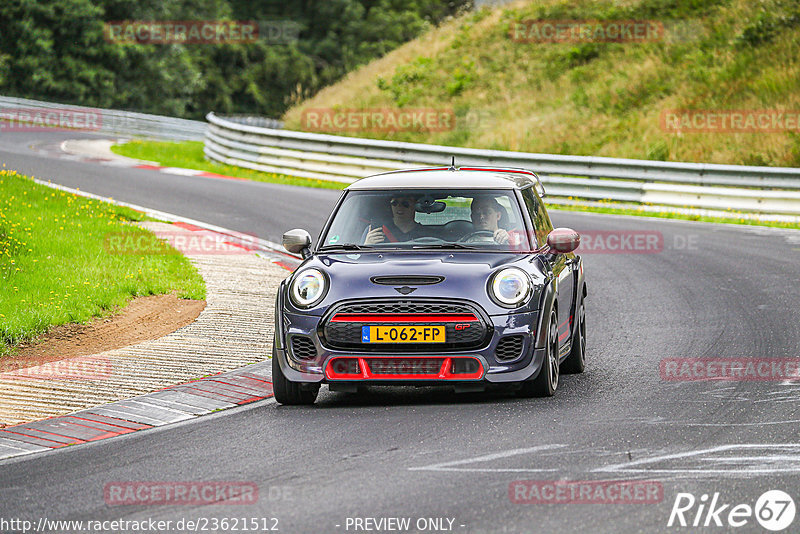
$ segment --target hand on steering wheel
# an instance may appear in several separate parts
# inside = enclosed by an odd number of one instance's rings
[[[482,236],[491,237],[493,240],[495,232],[490,230],[480,230],[469,233],[456,241],[458,242],[467,242],[476,237]]]
[[[411,243],[424,244],[439,244],[445,242],[441,238],[430,236],[423,236],[410,240]]]

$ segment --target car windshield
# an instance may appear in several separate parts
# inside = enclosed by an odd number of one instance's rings
[[[321,243],[321,250],[342,249],[348,250],[391,249],[470,249],[500,251],[513,251],[530,250],[530,245],[517,200],[512,190],[491,190],[431,189],[417,190],[400,189],[373,191],[351,191],[346,195]]]

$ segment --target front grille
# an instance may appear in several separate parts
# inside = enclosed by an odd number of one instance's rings
[[[312,340],[305,336],[293,336],[291,339],[291,343],[292,355],[297,359],[307,360],[312,359],[317,356],[317,351]]]
[[[394,299],[385,301],[357,302],[345,303],[332,310],[323,322],[322,334],[321,338],[324,345],[339,349],[353,349],[370,352],[433,352],[476,349],[486,344],[491,333],[490,328],[482,313],[474,306],[466,303],[405,299]],[[375,325],[400,326],[404,324],[418,326],[434,325],[445,327],[445,343],[366,343],[362,341],[362,327]],[[393,322],[400,315],[405,321]]]
[[[371,278],[371,281],[376,284],[385,285],[397,285],[401,286],[408,285],[430,285],[439,283],[443,281],[445,277],[439,276],[422,276],[414,275],[412,276],[376,276]]]
[[[517,359],[521,356],[523,347],[524,339],[522,335],[512,335],[501,338],[497,346],[495,353],[497,360],[502,361],[508,361]]]
[[[378,314],[415,313],[440,314],[465,313],[474,313],[470,307],[462,304],[419,302],[406,300],[402,301],[396,301],[353,304],[345,305],[335,311],[339,313]]]

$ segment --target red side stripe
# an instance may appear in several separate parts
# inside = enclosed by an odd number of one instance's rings
[[[181,228],[192,231],[200,231],[204,230],[203,228],[187,223],[178,221],[173,223],[172,224]]]
[[[202,172],[197,175],[203,177],[222,179],[246,181],[246,178],[236,177],[209,172]]]
[[[28,438],[32,440],[37,440],[41,442],[48,442],[54,444],[52,445],[46,444],[41,446],[47,446],[53,448],[61,447],[67,444],[52,440],[42,437],[34,436],[13,430],[14,427],[11,426],[12,430],[6,429],[0,432],[0,437],[4,437],[3,435],[4,433],[13,434],[16,436],[23,436],[21,438],[10,437],[6,439],[18,439],[16,440],[29,443],[38,444],[22,438]]]

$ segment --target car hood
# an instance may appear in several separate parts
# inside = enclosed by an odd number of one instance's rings
[[[317,268],[326,273],[330,282],[329,291],[321,303],[305,313],[323,314],[329,306],[343,300],[367,298],[448,298],[469,300],[480,304],[489,315],[507,314],[511,311],[494,303],[487,294],[487,283],[491,275],[504,266],[517,266],[529,273],[535,282],[544,283],[544,277],[534,254],[525,254],[459,251],[437,252],[391,253],[341,253],[321,254],[308,259],[296,272],[312,267]],[[405,285],[384,285],[372,283],[371,278],[377,276],[408,276],[412,275],[445,277],[443,281],[430,285],[407,285],[415,290],[406,296],[394,289]],[[531,303],[525,310],[537,307],[538,303]]]

